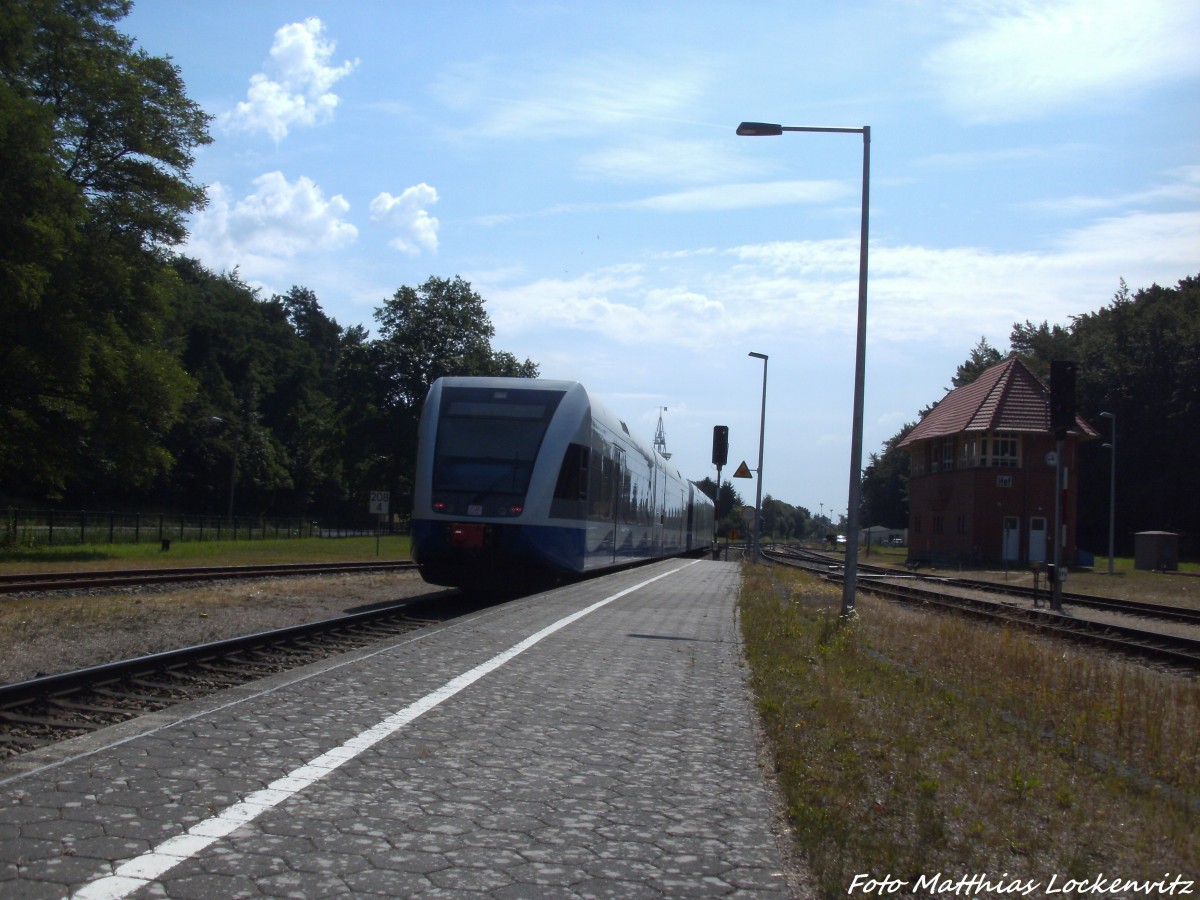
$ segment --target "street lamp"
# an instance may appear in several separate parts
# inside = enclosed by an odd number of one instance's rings
[[[1108,560],[1108,573],[1111,577],[1114,573],[1114,545],[1115,523],[1115,486],[1117,431],[1117,415],[1109,412],[1101,412],[1099,416],[1111,419],[1112,423],[1110,442],[1102,445],[1110,450],[1110,494]]]
[[[762,516],[761,507],[762,503],[763,463],[765,428],[765,410],[767,379],[768,355],[756,352],[751,352],[747,355],[763,360],[763,381],[760,420],[760,434],[757,479],[757,485],[754,536],[754,545],[753,562],[760,562],[760,547]]]
[[[742,122],[737,129],[737,134],[743,136],[777,136],[785,132],[805,132],[861,134],[863,139],[863,162],[861,211],[857,334],[851,454],[848,499],[846,552],[841,615],[847,617],[855,614],[857,563],[859,534],[865,379],[865,357],[867,302],[868,236],[870,150],[870,128],[788,126],[766,123]]]

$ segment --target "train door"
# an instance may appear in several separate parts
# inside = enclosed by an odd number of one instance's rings
[[[624,518],[625,492],[625,449],[614,445],[611,466],[611,504],[610,508],[612,523],[612,560],[616,562],[618,555],[618,550],[621,543],[621,528]]]
[[[695,538],[694,531],[696,527],[696,485],[688,485],[688,498],[686,498],[686,504],[688,504],[688,526],[683,544],[684,550],[690,550],[697,545],[694,544]]]
[[[1047,554],[1047,521],[1045,517],[1032,517],[1030,521],[1029,542],[1029,562],[1045,562]]]
[[[649,508],[651,529],[650,534],[650,554],[655,557],[661,554],[662,516],[662,501],[660,497],[660,484],[662,480],[659,476],[659,467],[656,459],[652,459],[650,466],[650,488],[649,497],[650,501]]]
[[[1006,516],[1003,522],[1002,559],[1007,562],[1020,560],[1020,526],[1018,517]]]

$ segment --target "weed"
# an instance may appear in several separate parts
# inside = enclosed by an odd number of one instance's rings
[[[807,859],[821,896],[844,897],[855,872],[1006,871],[1010,877],[1040,879],[1051,870],[1078,878],[1118,870],[1129,877],[1187,870],[1200,855],[1200,683],[1031,636],[859,597],[860,618],[850,623],[837,618],[841,592],[809,576],[757,566],[744,569],[740,608],[747,660],[799,853]]]

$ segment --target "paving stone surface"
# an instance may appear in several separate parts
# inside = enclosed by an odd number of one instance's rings
[[[739,568],[733,563],[676,561],[659,563],[494,607],[464,620],[107,730],[22,763],[26,771],[0,771],[0,895],[5,897],[122,896],[171,898],[377,896],[517,898],[602,897],[789,896],[772,789],[761,769],[734,608]],[[557,622],[561,626],[518,653],[498,656]],[[562,620],[641,583],[639,587],[562,626]]]

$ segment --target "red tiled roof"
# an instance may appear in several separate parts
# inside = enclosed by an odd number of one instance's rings
[[[1015,356],[987,369],[974,381],[950,392],[898,445],[904,447],[920,441],[968,432],[1006,432],[1044,434],[1050,431],[1050,389]],[[1072,433],[1087,439],[1099,435],[1078,416]]]

